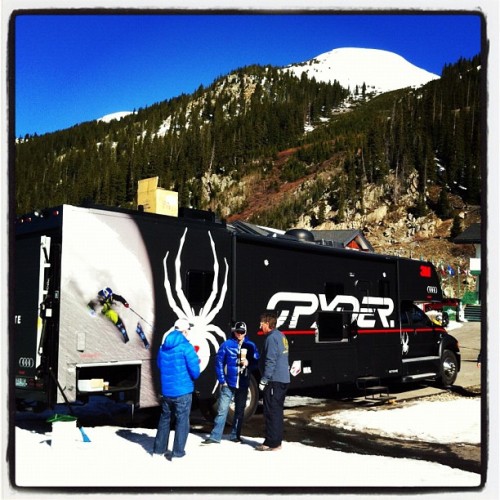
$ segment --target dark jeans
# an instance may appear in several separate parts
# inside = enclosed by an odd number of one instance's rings
[[[190,414],[192,402],[192,393],[176,397],[161,396],[161,414],[154,443],[153,454],[164,454],[167,452],[169,439],[171,418],[175,418],[175,435],[172,453],[172,457],[181,457],[185,455],[185,449],[190,427]]]
[[[244,417],[244,413],[246,405],[249,388],[247,387],[237,389],[234,395],[235,410],[232,428],[230,436],[230,439],[239,438],[241,437],[241,433]]]
[[[283,436],[284,403],[287,390],[289,384],[277,382],[268,382],[263,393],[263,405],[265,424],[265,436],[264,445],[274,448],[282,444]]]

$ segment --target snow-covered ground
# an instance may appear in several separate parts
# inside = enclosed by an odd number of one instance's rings
[[[200,433],[190,433],[184,458],[171,461],[150,456],[155,434],[155,429],[137,428],[132,429],[109,426],[84,428],[91,442],[83,442],[81,433],[75,425],[64,423],[68,430],[43,433],[16,427],[15,477],[17,485],[24,487],[66,486],[77,487],[257,487],[416,487],[473,488],[480,485],[480,475],[421,460],[392,458],[370,455],[362,455],[322,449],[295,442],[284,442],[282,450],[275,452],[258,452],[253,449],[262,440],[246,437],[244,444],[236,444],[224,439],[220,445],[204,446],[200,443],[207,435]],[[362,429],[378,435],[391,435],[429,442],[480,443],[480,398],[425,402],[398,407],[364,408],[342,411],[321,418],[323,423],[327,422],[346,429]],[[290,398],[287,407],[305,403],[303,398]]]

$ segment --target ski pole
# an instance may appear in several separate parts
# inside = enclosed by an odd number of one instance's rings
[[[153,324],[152,326],[150,322],[149,322],[142,316],[136,311],[131,307],[129,305],[129,309],[141,319],[152,328],[153,328]]]

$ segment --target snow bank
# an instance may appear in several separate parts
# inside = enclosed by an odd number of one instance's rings
[[[343,429],[374,433],[381,436],[439,443],[460,443],[479,444],[481,439],[480,431],[481,413],[481,402],[479,398],[457,399],[449,401],[429,401],[405,404],[405,407],[378,407],[339,411],[332,414],[317,416],[312,419],[318,423],[332,425]]]

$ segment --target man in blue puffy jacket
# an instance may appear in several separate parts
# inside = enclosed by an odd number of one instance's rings
[[[230,440],[237,443],[241,442],[241,432],[249,386],[250,374],[256,368],[259,357],[258,349],[254,343],[246,339],[247,328],[245,322],[236,322],[232,329],[233,337],[227,340],[220,345],[216,358],[216,374],[221,387],[218,405],[218,411],[213,429],[209,437],[201,444],[211,444],[220,443],[225,425],[230,404],[233,399],[235,403],[235,412],[230,435]]]
[[[185,319],[177,319],[173,331],[168,334],[158,352],[157,363],[160,370],[162,394],[161,399],[161,414],[154,443],[153,456],[163,456],[167,454],[170,429],[171,414],[175,416],[175,435],[172,453],[172,458],[179,458],[185,456],[185,449],[190,427],[190,414],[194,389],[194,382],[200,375],[199,359],[194,348],[185,336],[192,325]]]

